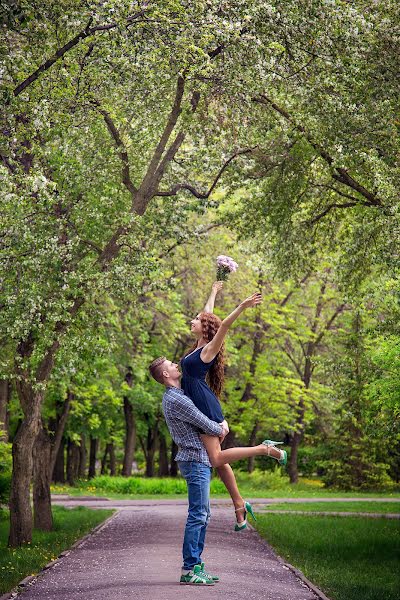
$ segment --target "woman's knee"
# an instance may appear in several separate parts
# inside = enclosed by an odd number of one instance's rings
[[[216,449],[215,451],[213,450],[207,449],[208,456],[210,461],[211,465],[215,468],[220,466],[219,459],[219,454],[220,454]]]
[[[210,462],[213,468],[218,468],[224,465],[225,464],[222,460],[222,458],[221,453],[216,452],[216,453],[209,456]]]

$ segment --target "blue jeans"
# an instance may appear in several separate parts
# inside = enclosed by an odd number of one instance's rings
[[[201,556],[204,546],[207,526],[210,519],[210,485],[212,469],[203,463],[195,462],[179,461],[178,466],[182,475],[185,479],[187,483],[189,505],[188,512],[188,516],[185,529],[183,545],[183,569],[188,570],[192,570],[194,566],[201,563]]]

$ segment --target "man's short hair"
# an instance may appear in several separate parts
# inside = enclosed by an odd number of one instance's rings
[[[150,364],[149,369],[151,375],[155,380],[161,384],[164,384],[163,370],[163,363],[167,360],[166,357],[162,356],[162,357],[157,358]]]

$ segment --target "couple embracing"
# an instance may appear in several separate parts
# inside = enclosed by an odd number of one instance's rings
[[[197,340],[181,361],[182,375],[177,364],[162,356],[153,361],[149,368],[155,380],[166,386],[162,404],[167,425],[178,448],[176,459],[180,472],[187,482],[189,506],[183,544],[183,564],[180,583],[195,585],[213,585],[219,578],[206,572],[201,556],[204,546],[206,530],[210,517],[210,486],[212,467],[216,468],[232,499],[236,516],[235,531],[241,531],[247,528],[247,513],[255,519],[251,504],[241,497],[232,468],[229,463],[245,458],[261,455],[271,456],[283,465],[287,462],[286,452],[275,447],[279,443],[266,440],[255,447],[238,447],[221,450],[221,443],[229,431],[228,425],[224,418],[219,400],[224,378],[224,339],[230,327],[243,311],[262,303],[261,294],[256,293],[242,302],[222,321],[213,313],[215,298],[223,284],[219,281],[213,284],[212,291],[203,311],[191,321],[191,331]]]

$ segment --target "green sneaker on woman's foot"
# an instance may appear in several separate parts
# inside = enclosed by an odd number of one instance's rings
[[[203,561],[200,565],[202,573],[203,573],[214,582],[219,582],[220,580],[219,576],[210,574],[205,571],[205,564]]]
[[[180,584],[197,585],[213,585],[216,583],[203,572],[200,565],[195,565],[192,571],[190,571],[186,574],[182,574],[180,580]]]

